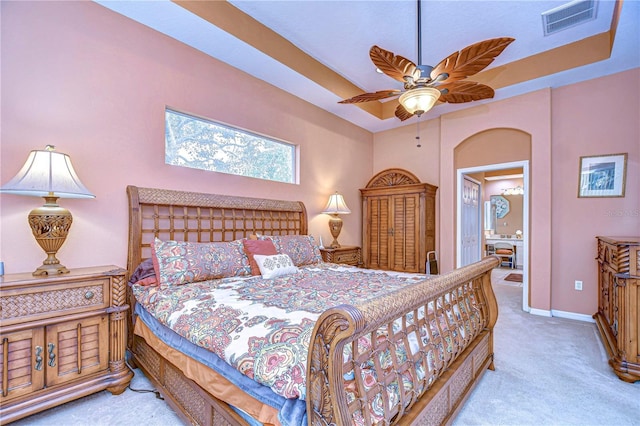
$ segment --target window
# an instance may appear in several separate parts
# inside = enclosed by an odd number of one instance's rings
[[[288,183],[296,183],[296,145],[269,138],[226,125],[175,111],[166,108],[165,119],[166,123],[165,148],[165,162],[172,165],[194,168]]]

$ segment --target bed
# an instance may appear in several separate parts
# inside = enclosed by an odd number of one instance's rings
[[[494,256],[439,276],[400,274],[311,261],[286,247],[283,242],[314,241],[308,234],[306,209],[302,202],[262,199],[128,186],[129,213],[128,268],[130,280],[127,297],[132,307],[128,330],[128,345],[132,365],[141,369],[185,423],[207,425],[449,424],[483,373],[493,367],[493,327],[497,319],[497,304],[491,287],[490,272],[499,262]],[[236,247],[253,239],[276,246],[276,254],[256,255],[261,276],[236,272],[230,275],[179,275],[180,285],[142,285],[146,279],[165,281],[167,258],[172,265],[185,260],[176,254],[175,247],[195,246]],[[285,258],[295,272],[272,277],[267,266]],[[224,323],[229,333],[202,331],[204,322]],[[259,353],[268,346],[281,352],[264,351],[263,358],[248,359],[247,353]],[[228,298],[241,300],[242,308],[227,304]],[[292,368],[285,373],[276,369],[288,363]],[[250,349],[233,352],[230,348],[248,345]],[[272,379],[272,370],[282,375]]]

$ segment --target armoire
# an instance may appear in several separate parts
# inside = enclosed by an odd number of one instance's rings
[[[369,180],[366,188],[361,188],[363,220],[363,241],[362,254],[365,268],[422,273],[426,273],[427,253],[435,250],[436,225],[435,220],[435,198],[437,187],[420,181],[417,177],[407,170],[393,168],[381,171]]]

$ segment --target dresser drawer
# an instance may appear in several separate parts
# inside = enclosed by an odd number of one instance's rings
[[[336,263],[356,265],[359,263],[359,251],[354,250],[346,252],[336,253],[334,257],[334,262]]]
[[[322,257],[325,262],[341,264],[345,264],[355,266],[360,266],[361,262],[361,248],[356,246],[341,246],[343,247],[332,249],[321,249]]]
[[[32,321],[47,318],[105,308],[109,305],[109,289],[110,281],[108,277],[92,279],[44,284],[0,290],[0,319],[5,326],[17,323]]]

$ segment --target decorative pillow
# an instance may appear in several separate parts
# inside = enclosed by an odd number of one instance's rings
[[[270,240],[265,240],[249,239],[247,240],[243,240],[244,251],[248,258],[251,270],[251,275],[261,275],[260,270],[254,258],[254,255],[274,255],[278,253],[272,241]]]
[[[296,267],[309,264],[322,263],[322,257],[319,249],[313,237],[309,235],[286,235],[284,236],[261,236],[258,238],[263,240],[268,239],[272,241],[278,253],[283,254],[287,254],[291,259]]]
[[[291,258],[287,254],[265,255],[260,255],[256,254],[254,257],[263,278],[268,279],[298,272],[298,269],[293,263]]]
[[[201,243],[176,241],[162,241],[156,238],[153,245],[154,266],[156,270],[157,279],[161,286],[178,285],[194,282],[233,276],[249,275],[251,271],[247,256],[245,255],[242,241]]]
[[[134,272],[129,279],[129,285],[136,284],[149,285],[153,285],[157,284],[157,279],[152,258],[144,260],[139,264]]]

